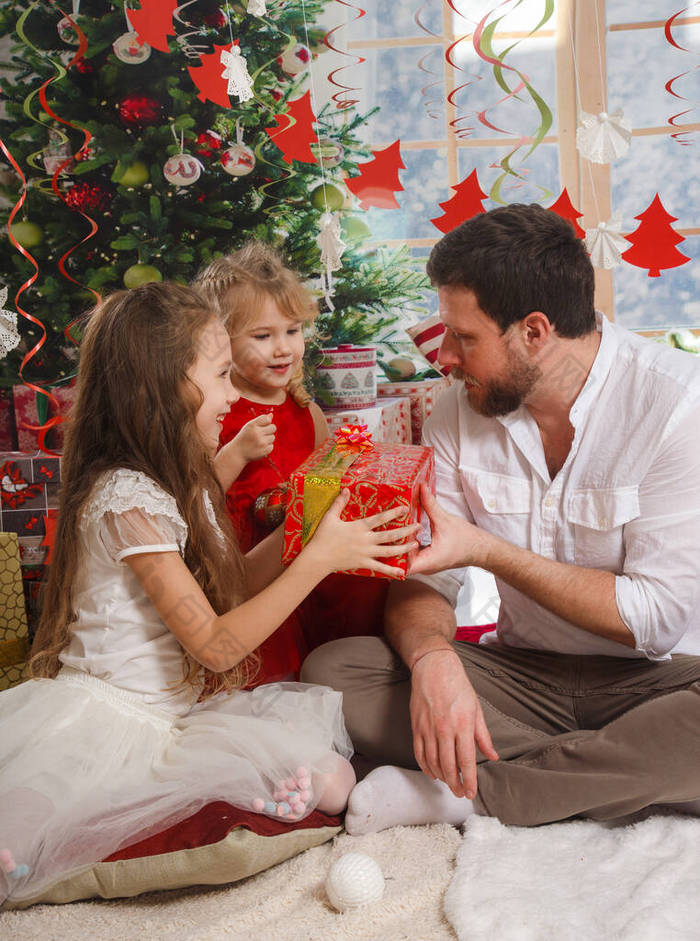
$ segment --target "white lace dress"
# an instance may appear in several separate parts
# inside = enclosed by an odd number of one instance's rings
[[[96,485],[81,520],[79,576],[73,593],[77,618],[56,680],[31,680],[0,694],[0,850],[10,850],[16,870],[8,874],[0,865],[0,901],[32,897],[47,886],[133,842],[175,824],[213,800],[223,800],[242,808],[278,815],[280,780],[302,778],[301,766],[313,781],[293,819],[301,819],[316,805],[313,783],[335,764],[334,750],[348,758],[352,750],[342,721],[341,696],[328,688],[292,683],[273,684],[197,702],[197,691],[182,686],[182,650],[173,634],[165,626],[124,559],[137,552],[183,551],[188,531],[173,499],[144,474],[119,468],[105,474]]]

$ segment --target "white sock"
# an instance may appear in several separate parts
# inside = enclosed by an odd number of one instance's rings
[[[376,832],[391,827],[445,822],[454,825],[460,825],[474,810],[472,800],[454,797],[447,785],[438,780],[433,780],[421,771],[414,771],[392,766],[383,766],[369,773],[351,792],[345,819],[345,830],[353,836]]]

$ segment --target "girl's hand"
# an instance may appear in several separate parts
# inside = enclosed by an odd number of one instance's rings
[[[248,462],[265,457],[270,454],[274,446],[276,430],[271,414],[263,414],[246,423],[232,440],[231,444],[235,446],[242,460]]]
[[[411,524],[394,529],[377,531],[378,527],[406,514],[406,506],[400,506],[356,521],[344,521],[339,517],[350,499],[350,491],[346,488],[339,495],[325,514],[312,538],[303,551],[315,556],[328,573],[359,568],[364,568],[394,577],[402,571],[397,567],[386,564],[381,560],[403,554],[418,547],[415,536],[421,524]]]
[[[409,567],[408,574],[432,574],[446,569],[471,565],[480,565],[480,549],[487,535],[477,527],[465,520],[449,513],[442,508],[424,483],[421,487],[421,503],[429,518],[431,526],[431,543],[414,557]]]

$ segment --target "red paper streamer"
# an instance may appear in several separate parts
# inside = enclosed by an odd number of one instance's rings
[[[366,61],[364,57],[357,55],[353,55],[333,45],[331,38],[337,30],[344,28],[345,24],[341,24],[328,32],[324,37],[323,41],[327,48],[341,55],[355,59],[353,65],[342,66],[331,71],[327,76],[329,83],[340,89],[331,96],[331,100],[335,101],[337,110],[347,109],[359,103],[359,99],[346,97],[341,98],[340,95],[347,95],[353,92],[359,91],[359,87],[347,85],[336,80],[335,76],[341,72],[360,65]],[[358,13],[352,20],[360,19],[366,15],[366,11],[345,0],[335,0]]]
[[[673,14],[664,24],[664,31],[666,39],[670,45],[682,52],[690,52],[687,48],[680,45],[675,39],[672,32],[674,21],[682,14],[690,10],[690,5]],[[690,70],[678,74],[665,83],[665,90],[680,100],[687,101],[686,97],[679,94],[674,90],[673,86],[678,79],[690,74]],[[693,132],[681,130],[670,135],[682,146],[689,146],[693,144],[693,140],[688,139],[688,135]],[[695,108],[688,108],[669,117],[668,122],[672,127],[677,127],[679,119],[691,113]]]
[[[19,175],[22,185],[20,196],[10,212],[8,220],[8,235],[12,244],[30,263],[34,267],[34,272],[19,288],[14,299],[16,309],[19,314],[40,328],[42,335],[32,349],[24,356],[19,369],[19,376],[23,383],[35,393],[47,396],[50,402],[54,407],[59,407],[57,401],[53,395],[45,389],[25,379],[23,375],[23,371],[26,365],[45,343],[47,334],[44,324],[38,319],[22,308],[19,301],[21,295],[31,287],[38,278],[39,269],[36,259],[17,241],[12,232],[12,224],[16,215],[21,209],[26,199],[27,189],[27,180],[21,168],[5,145],[4,141],[0,137],[0,148],[11,165]],[[45,445],[45,435],[50,428],[65,420],[60,416],[56,416],[41,426],[26,426],[32,430],[39,431],[38,440],[39,448],[50,453]]]

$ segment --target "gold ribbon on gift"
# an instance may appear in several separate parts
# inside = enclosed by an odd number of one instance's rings
[[[301,533],[302,547],[308,542],[316,530],[322,518],[340,492],[342,479],[346,471],[363,451],[372,449],[371,434],[365,425],[344,425],[335,431],[335,444],[320,462],[304,478],[303,515]]]

